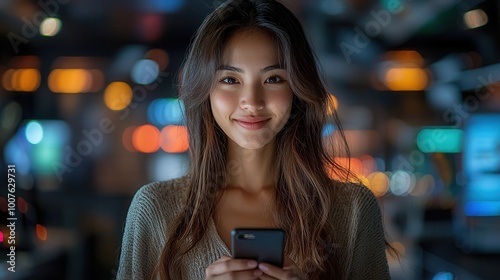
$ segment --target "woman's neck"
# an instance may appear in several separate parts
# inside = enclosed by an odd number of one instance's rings
[[[257,150],[250,150],[242,148],[233,142],[229,140],[228,151],[228,159],[226,168],[229,180],[228,185],[232,187],[239,187],[246,191],[253,193],[275,187],[275,162],[274,143],[270,143],[262,148]]]

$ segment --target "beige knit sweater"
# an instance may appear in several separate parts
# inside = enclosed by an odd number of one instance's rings
[[[379,207],[376,199],[370,191],[365,187],[353,184],[347,184],[339,189],[338,202],[336,208],[332,210],[332,217],[338,226],[335,235],[336,244],[333,261],[339,264],[343,273],[330,279],[364,280],[369,279],[390,279],[388,266],[385,253],[385,242],[383,226]],[[122,244],[117,279],[149,280],[166,242],[165,232],[177,214],[181,211],[186,194],[185,179],[181,178],[164,182],[156,182],[141,187],[134,196],[127,215]],[[205,268],[218,259],[225,255],[230,256],[230,251],[218,235],[214,222],[210,219],[209,228],[204,237],[184,258],[183,273],[185,279],[205,279]]]

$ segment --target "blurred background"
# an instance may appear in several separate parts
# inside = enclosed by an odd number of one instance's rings
[[[182,176],[188,170],[187,135],[182,115],[183,104],[177,100],[176,77],[192,35],[203,19],[220,0],[0,0],[0,161],[1,165],[0,204],[0,279],[115,279],[125,217],[133,195],[140,186],[149,182]],[[389,256],[392,279],[498,279],[500,270],[500,0],[299,0],[284,2],[302,21],[316,51],[351,146],[351,168],[380,199],[387,233],[392,244],[403,256],[400,262]],[[325,142],[335,137],[336,127],[329,123],[324,129]],[[340,155],[338,162],[346,165],[348,155]],[[15,237],[14,253],[10,246]]]

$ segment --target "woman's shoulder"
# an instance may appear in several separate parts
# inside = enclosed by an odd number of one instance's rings
[[[180,178],[173,179],[166,181],[159,181],[146,184],[139,188],[134,195],[131,203],[131,207],[139,208],[143,211],[150,212],[171,213],[182,208],[187,193],[188,185],[188,177],[182,177]]]
[[[185,196],[187,192],[188,184],[188,177],[182,177],[165,181],[158,181],[149,183],[142,186],[135,193],[134,197],[139,197],[164,200],[165,199],[169,200],[173,199],[177,200]]]
[[[378,206],[378,199],[369,188],[364,185],[360,183],[351,182],[347,182],[333,181],[333,196],[337,199],[344,202],[349,201],[356,204],[371,205]]]

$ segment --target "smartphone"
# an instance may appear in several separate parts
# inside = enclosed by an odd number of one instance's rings
[[[232,241],[232,252],[233,258],[253,259],[259,262],[265,262],[279,267],[283,267],[284,257],[285,233],[283,229],[265,228],[236,228],[231,231]]]

